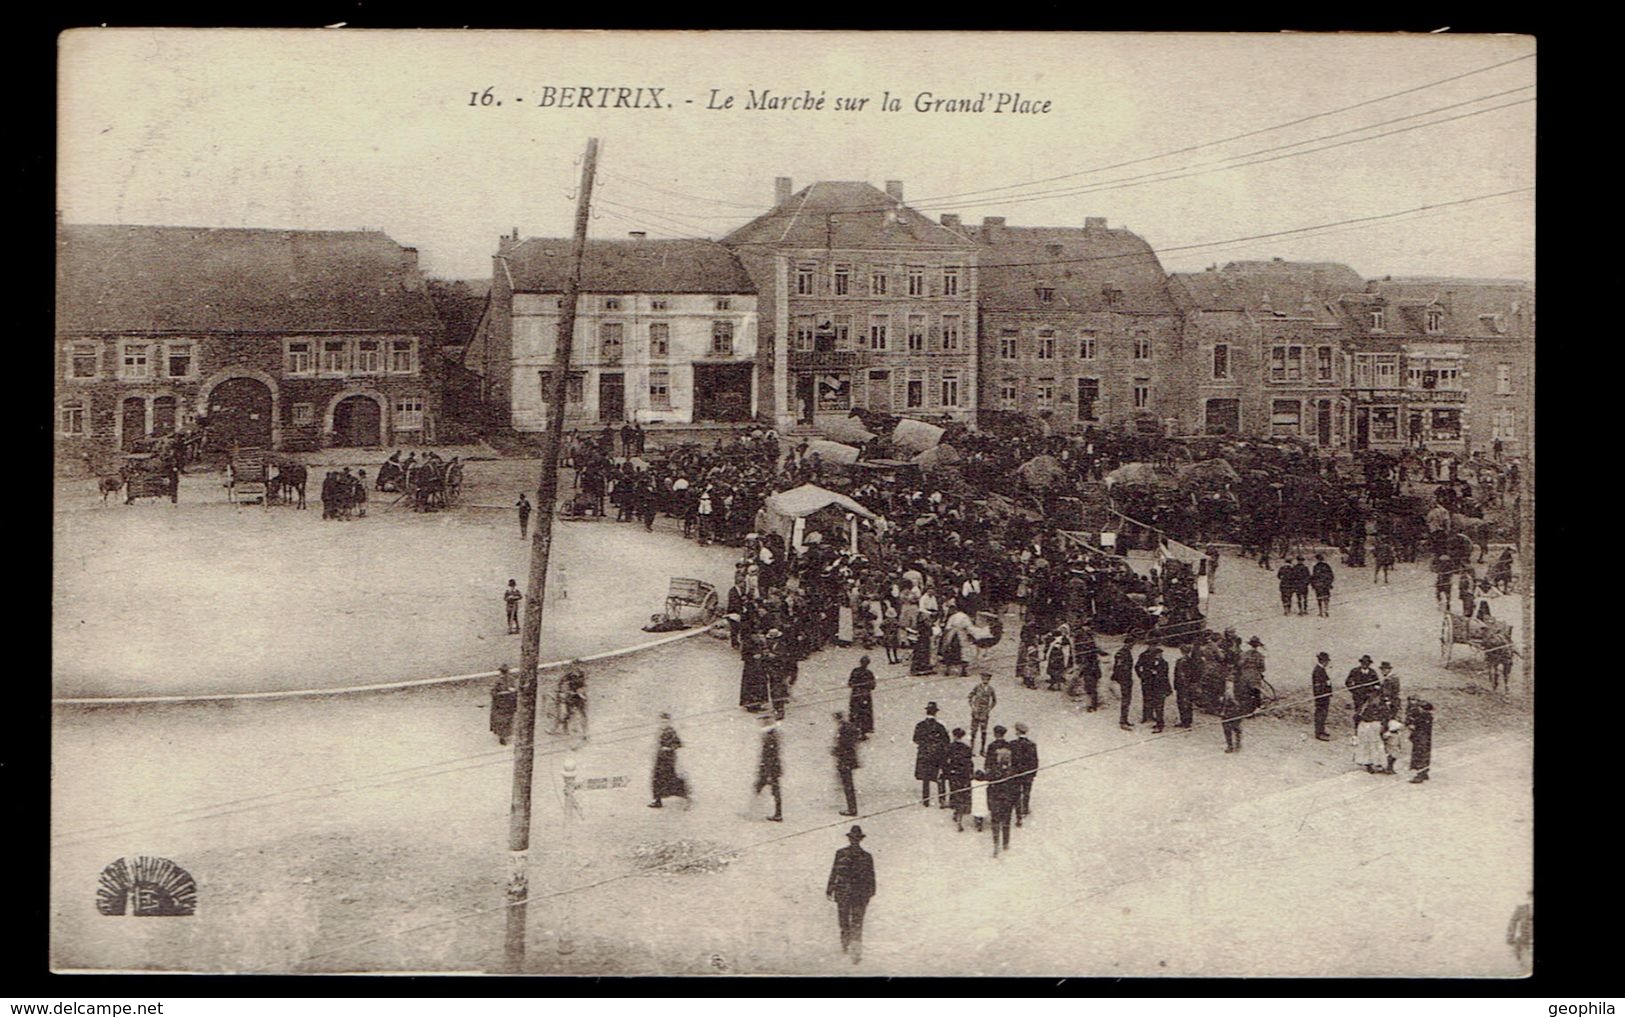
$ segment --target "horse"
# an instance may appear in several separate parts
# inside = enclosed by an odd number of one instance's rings
[[[308,475],[305,465],[289,462],[278,462],[276,466],[276,475],[268,481],[267,497],[273,500],[280,498],[299,509],[306,509],[306,490]]]
[[[1487,554],[1489,536],[1494,526],[1490,520],[1468,516],[1453,512],[1450,516],[1449,530],[1452,534],[1466,536],[1470,542],[1478,547],[1478,563],[1484,562]]]
[[[415,511],[433,511],[444,506],[445,479],[443,464],[437,461],[424,461],[413,468],[407,475],[406,491],[411,495]]]
[[[126,485],[126,478],[121,474],[109,474],[98,479],[98,486],[104,506],[110,494],[115,494]]]

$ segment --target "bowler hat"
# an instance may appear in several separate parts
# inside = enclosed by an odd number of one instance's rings
[[[1372,658],[1368,655],[1362,655],[1359,659],[1359,663],[1363,664],[1368,665],[1372,662]]]
[[[1382,670],[1391,670],[1392,666],[1390,662],[1384,661],[1378,666]]]
[[[1324,661],[1330,661],[1330,655],[1326,652],[1322,651],[1322,652],[1317,653],[1317,660]]]
[[[865,835],[861,828],[861,826],[854,824],[850,829],[847,835],[849,839],[854,841],[864,839]]]
[[[937,702],[928,702],[925,708],[925,712],[933,714],[938,712],[938,707]]]
[[[1248,645],[1255,647],[1263,647],[1264,645],[1257,635],[1253,635],[1248,641]]]
[[[1028,733],[1028,726],[1023,722],[1019,722],[1015,724],[1015,731],[1019,734],[1024,735]]]
[[[993,730],[996,737],[997,736],[1001,736],[1006,733],[1007,729],[1002,726],[995,726]]]

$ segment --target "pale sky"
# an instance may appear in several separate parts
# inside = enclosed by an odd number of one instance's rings
[[[1237,259],[1341,260],[1363,274],[1534,278],[1535,63],[1532,37],[867,33],[586,33],[84,29],[60,39],[58,204],[67,222],[378,230],[419,251],[424,270],[448,278],[488,278],[498,236],[517,226],[525,237],[569,234],[581,152],[589,135],[603,139],[592,236],[719,236],[771,206],[774,178],[904,181],[906,201],[927,214],[1004,215],[1011,225],[1080,225],[1092,215],[1140,233],[1174,272]],[[545,87],[660,87],[663,109],[538,109]],[[952,97],[1013,93],[1052,104],[1048,114],[915,112],[919,92]],[[826,96],[825,111],[745,110],[748,89]],[[1518,193],[1266,241],[1241,239],[1510,192]],[[1412,88],[1414,92],[1288,126],[1280,125]],[[736,96],[733,110],[706,110],[712,88]],[[846,95],[870,99],[858,113],[832,109]],[[898,113],[878,109],[886,91],[903,101]],[[469,99],[491,86],[491,106]]]

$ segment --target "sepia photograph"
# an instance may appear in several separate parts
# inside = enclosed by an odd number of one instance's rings
[[[77,28],[58,36],[48,954],[55,973],[1156,978],[1527,978],[1534,969],[1535,38],[1513,34],[364,30]]]

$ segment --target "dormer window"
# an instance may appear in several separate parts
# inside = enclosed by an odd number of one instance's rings
[[[1384,331],[1385,315],[1382,309],[1377,309],[1370,312],[1370,325],[1371,331],[1376,332]]]
[[[622,301],[620,297],[605,297],[603,306],[605,311],[618,311],[622,309]]]
[[[1487,331],[1493,334],[1502,334],[1502,328],[1501,317],[1497,314],[1486,314],[1480,316],[1480,321]]]
[[[1443,310],[1431,309],[1426,312],[1426,330],[1430,333],[1438,333],[1443,331]]]
[[[1036,288],[1036,293],[1038,301],[1044,303],[1054,303],[1055,290],[1051,287],[1045,287],[1041,286]]]

